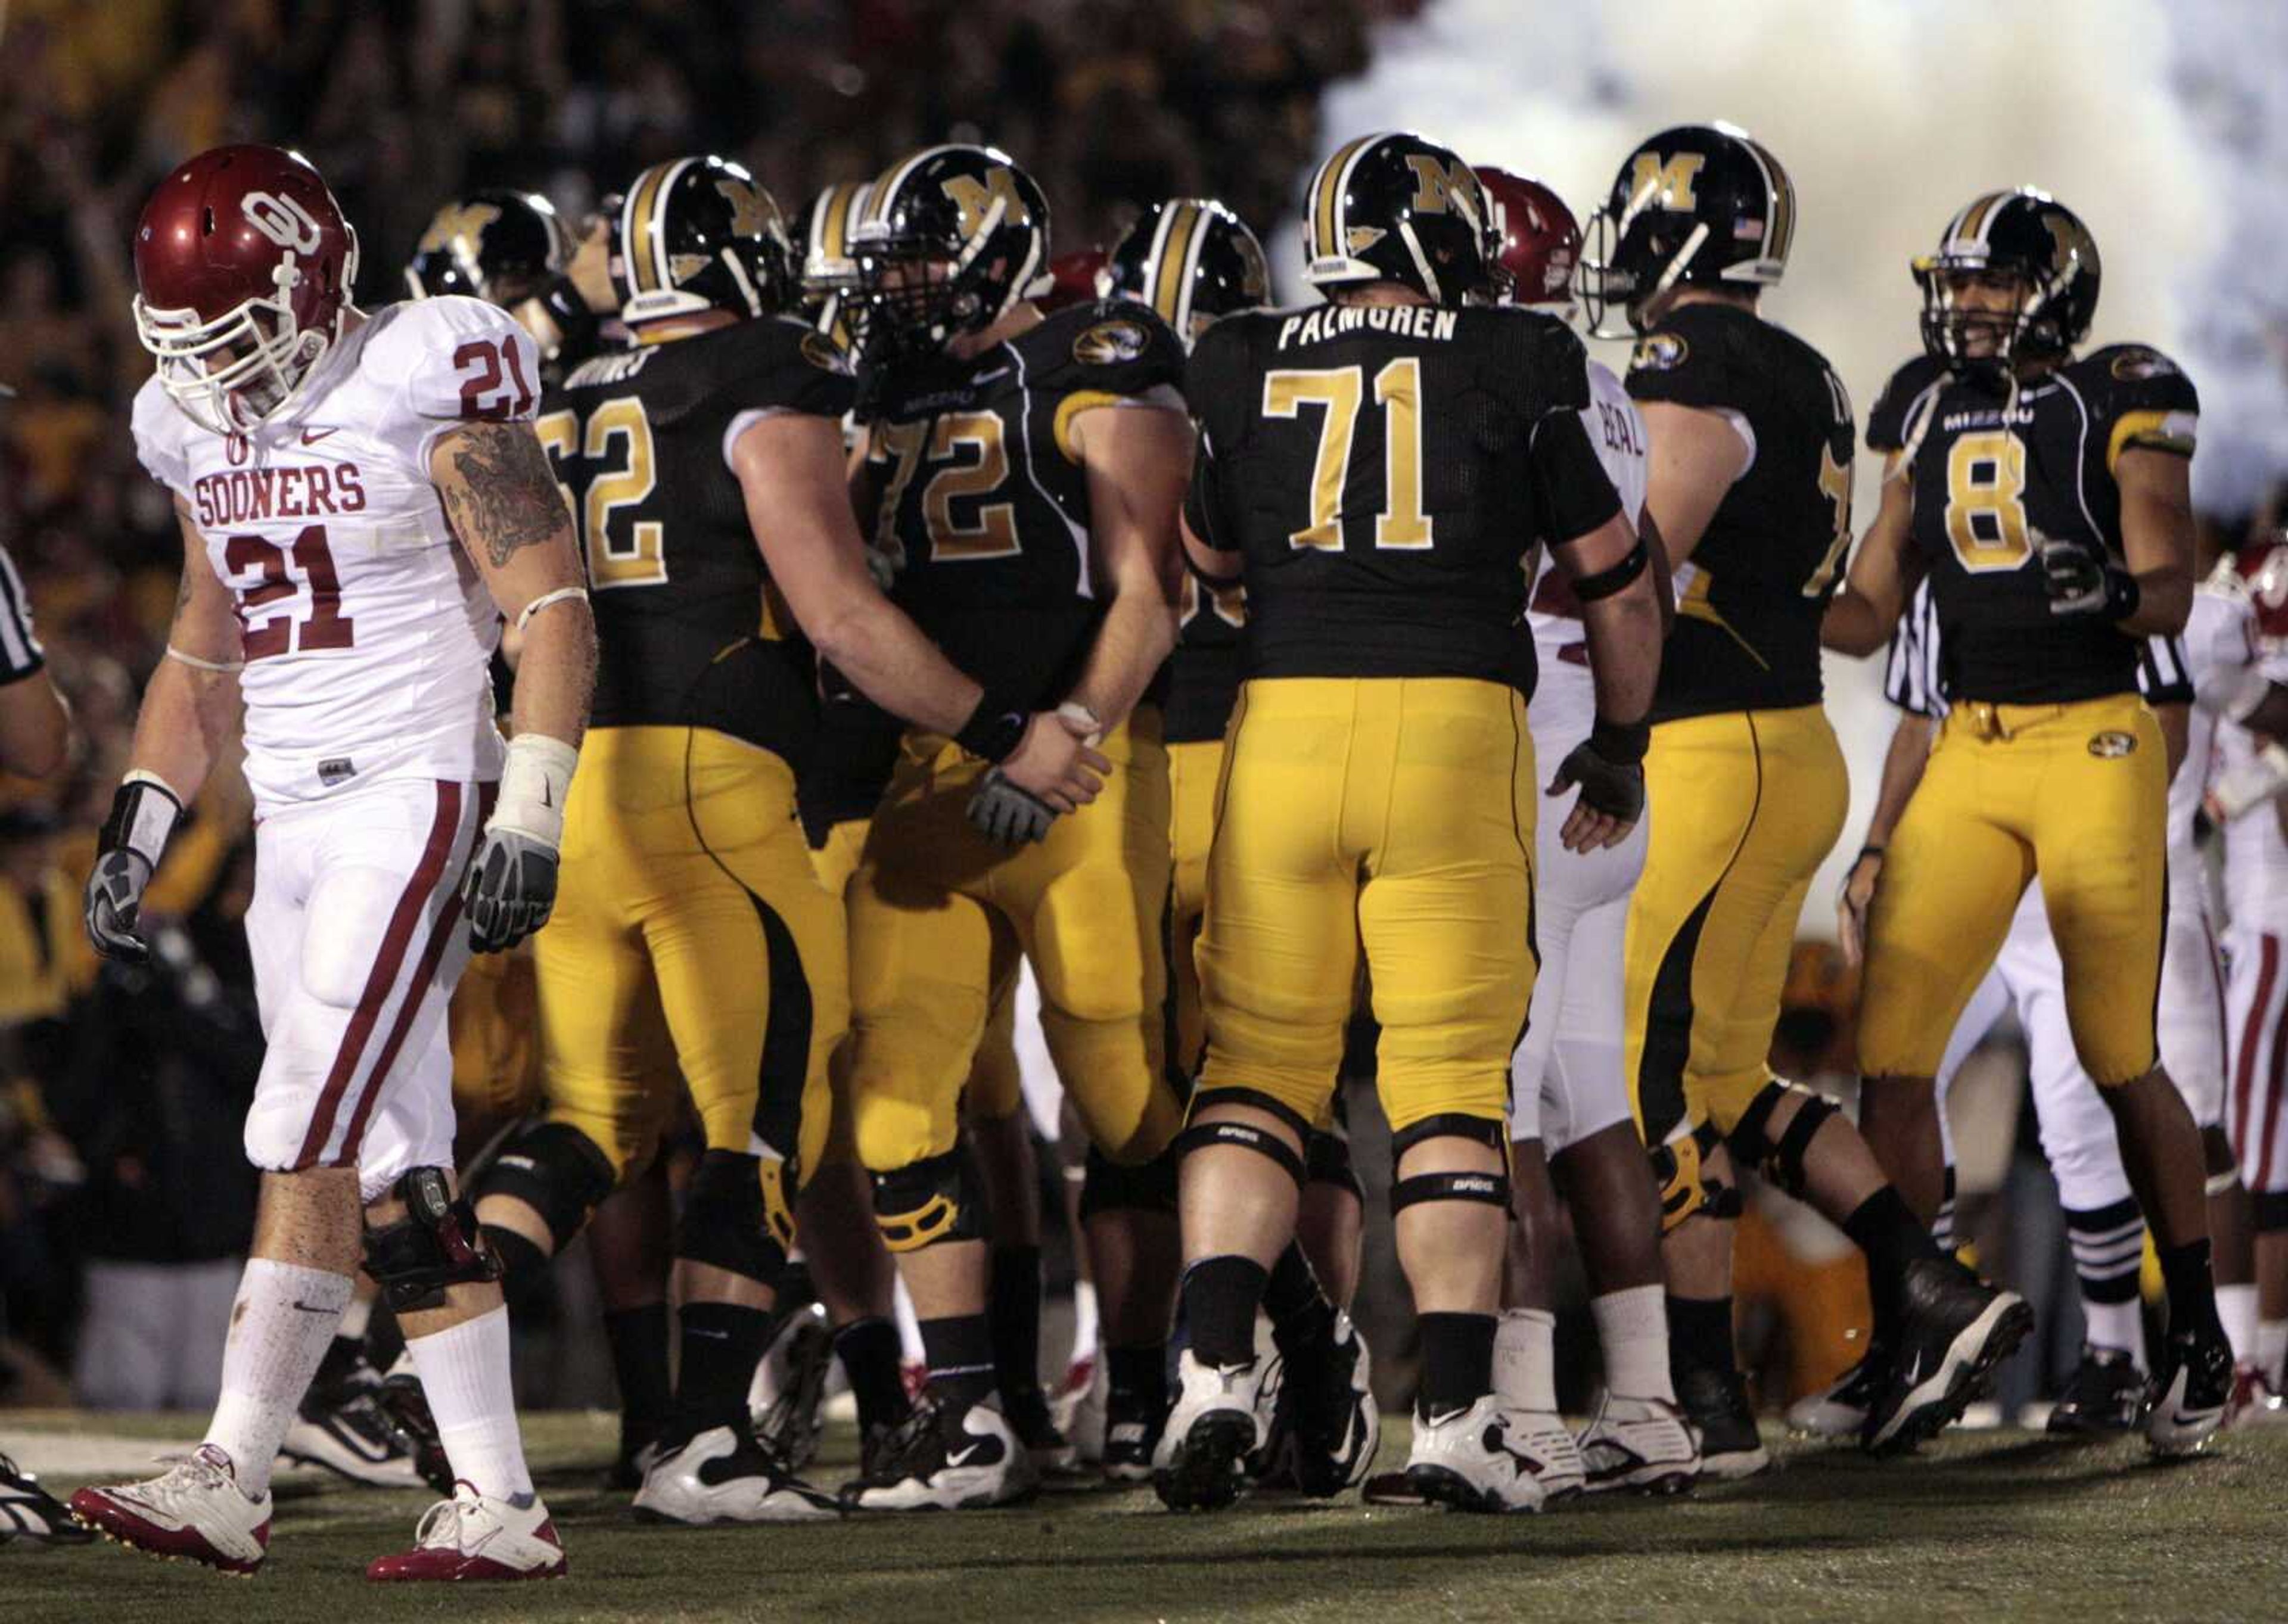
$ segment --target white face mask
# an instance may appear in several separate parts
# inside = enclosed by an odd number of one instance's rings
[[[250,298],[212,322],[202,320],[195,310],[155,310],[139,296],[133,306],[139,339],[155,360],[163,388],[182,410],[203,427],[218,433],[250,433],[287,408],[332,344],[335,333],[299,330],[290,299],[299,274],[289,252],[276,273],[277,292],[272,298]]]

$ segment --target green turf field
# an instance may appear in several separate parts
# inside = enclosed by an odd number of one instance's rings
[[[903,1624],[1045,1620],[1659,1620],[1674,1624],[1724,1620],[2192,1620],[2288,1618],[2288,1430],[2230,1437],[2210,1457],[2168,1467],[2149,1462],[2141,1443],[2073,1447],[2021,1432],[1956,1434],[1917,1460],[1878,1465],[1847,1451],[1783,1445],[1778,1469],[1761,1480],[1669,1502],[1603,1501],[1511,1519],[1262,1501],[1213,1517],[1174,1518],[1145,1492],[1045,1498],[1021,1509],[780,1529],[678,1530],[640,1526],[594,1483],[610,1449],[609,1423],[599,1416],[540,1415],[528,1424],[539,1477],[572,1557],[572,1577],[548,1586],[392,1590],[363,1583],[363,1562],[407,1542],[426,1496],[282,1483],[268,1567],[246,1582],[102,1546],[56,1552],[0,1546],[0,1621],[125,1621],[450,1620],[880,1620]],[[42,1435],[85,1434],[89,1417],[10,1415],[0,1427],[35,1470]],[[853,1455],[854,1438],[830,1438],[823,1482]],[[159,1422],[139,1430],[189,1438],[199,1424]],[[1385,1464],[1403,1454],[1396,1427],[1385,1438]],[[107,1416],[106,1432],[139,1430]]]

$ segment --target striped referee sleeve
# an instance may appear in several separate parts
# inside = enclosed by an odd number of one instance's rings
[[[0,686],[37,674],[44,666],[44,651],[33,630],[28,598],[20,578],[4,549],[0,549]]]
[[[1903,614],[1891,643],[1885,675],[1885,696],[1893,705],[1910,713],[1927,717],[1943,717],[1947,709],[1939,681],[1939,632],[1934,606],[1927,581],[1919,584],[1907,610]]]
[[[2180,637],[2157,634],[2147,640],[2141,652],[2138,669],[2139,693],[2149,705],[2190,704],[2196,696],[2185,646]]]

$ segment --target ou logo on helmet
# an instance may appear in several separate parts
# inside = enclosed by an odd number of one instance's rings
[[[290,196],[264,192],[249,192],[242,198],[242,210],[250,225],[281,248],[306,255],[314,254],[322,242],[322,226],[302,203]]]

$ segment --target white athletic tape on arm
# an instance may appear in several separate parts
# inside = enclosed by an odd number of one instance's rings
[[[141,856],[155,867],[180,816],[182,797],[158,775],[147,770],[133,769],[123,775],[122,788],[147,784],[155,792],[136,796],[127,826],[121,833],[121,844]]]
[[[576,747],[537,733],[521,733],[510,740],[496,804],[486,828],[514,830],[558,849],[561,844],[565,804],[578,757]]]
[[[515,629],[520,635],[529,622],[539,611],[558,602],[575,599],[586,600],[589,594],[584,587],[568,586],[557,589],[538,596],[527,605],[516,619]]]

